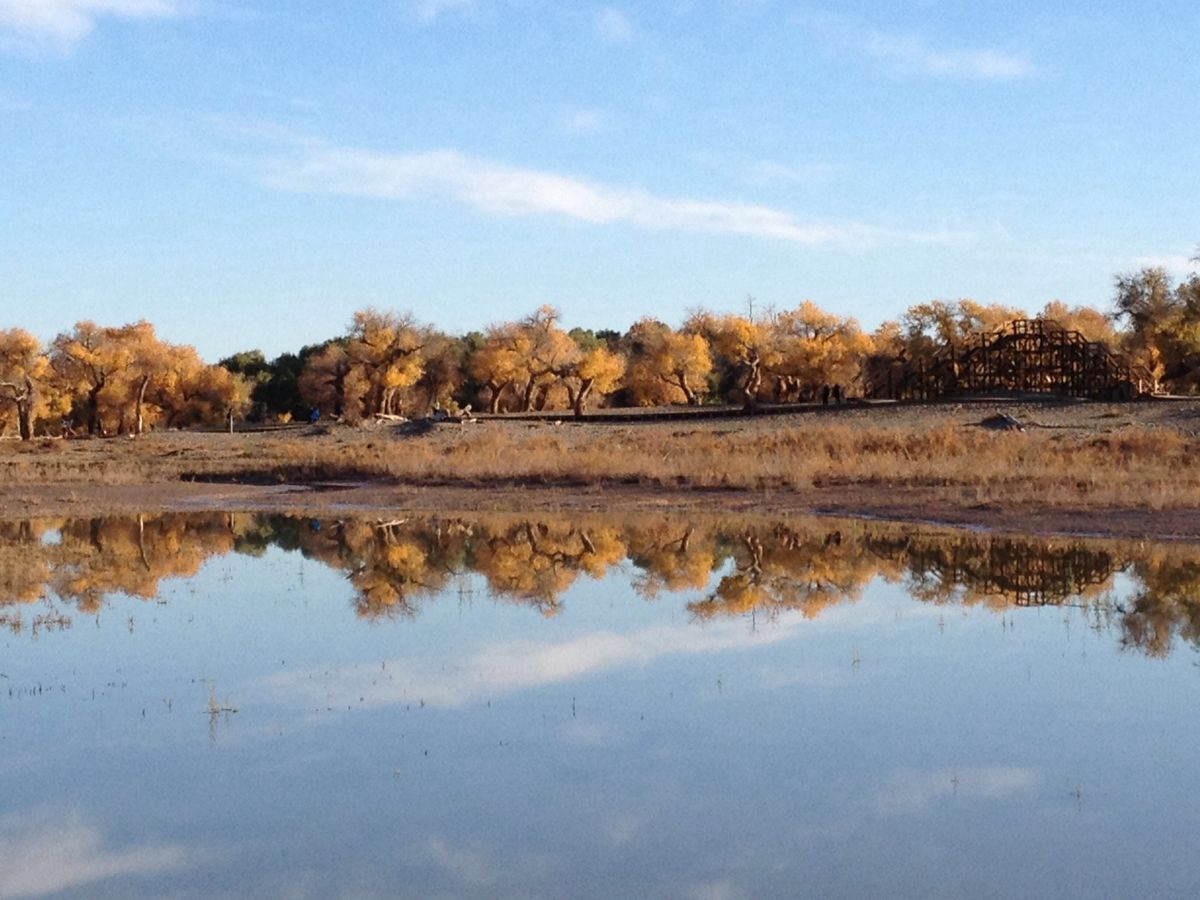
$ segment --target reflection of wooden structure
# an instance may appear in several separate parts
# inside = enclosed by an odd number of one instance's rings
[[[1108,553],[1076,544],[1057,546],[997,538],[985,544],[961,543],[908,547],[908,564],[913,577],[919,581],[934,576],[939,584],[961,586],[972,592],[987,596],[999,596],[1018,606],[1055,605],[1070,601],[1107,582],[1120,566]]]
[[[1104,344],[1087,340],[1082,334],[1045,319],[1021,319],[1010,322],[988,334],[980,335],[961,348],[945,347],[932,357],[908,364],[899,383],[891,385],[898,399],[929,399],[960,394],[1002,392],[1049,393],[1094,399],[1129,400],[1154,389],[1149,373],[1108,349]]]

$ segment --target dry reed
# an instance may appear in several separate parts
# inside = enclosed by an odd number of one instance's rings
[[[1118,506],[1154,509],[1200,507],[1200,472],[1195,463],[1199,441],[1167,429],[1128,428],[1100,436],[1049,432],[995,432],[949,424],[928,428],[862,428],[838,425],[805,428],[701,429],[521,426],[494,424],[436,429],[432,433],[406,437],[368,430],[338,429],[327,435],[154,435],[140,440],[87,441],[0,447],[0,483],[11,486],[26,484],[140,484],[193,478],[300,482],[375,479],[414,484],[592,486],[632,484],[661,489],[868,489],[882,491],[916,488],[953,490],[976,501]]]

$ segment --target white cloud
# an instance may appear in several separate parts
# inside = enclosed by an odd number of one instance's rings
[[[843,166],[827,163],[808,163],[790,164],[767,160],[762,160],[749,167],[746,176],[746,181],[759,186],[782,185],[812,185],[825,184],[831,181],[843,171]]]
[[[433,837],[426,844],[429,861],[439,868],[450,874],[462,884],[473,887],[487,887],[495,883],[498,869],[493,855],[479,848],[469,848],[452,845],[442,837]]]
[[[711,882],[700,883],[690,886],[685,895],[693,900],[739,900],[748,894],[733,882],[728,880],[719,880]]]
[[[923,812],[935,801],[954,796],[970,799],[1001,799],[1033,791],[1042,783],[1043,777],[1039,770],[1025,767],[970,767],[970,768],[927,771],[907,770],[895,773],[876,800],[876,807],[881,812],[891,814],[907,814]]]
[[[0,112],[5,113],[27,112],[33,109],[33,104],[29,101],[0,94]]]
[[[91,32],[100,18],[149,19],[170,17],[181,14],[178,0],[0,0],[0,41],[37,44],[50,43],[66,47],[73,45]]]
[[[463,844],[436,834],[424,842],[402,851],[411,866],[430,866],[454,881],[460,890],[453,892],[492,897],[540,896],[553,891],[551,885],[561,886],[568,873],[563,859],[541,852],[515,854],[509,849],[501,850],[475,841]]]
[[[39,896],[95,884],[112,878],[153,875],[180,870],[193,864],[190,852],[177,845],[151,845],[121,849],[105,848],[99,830],[84,823],[78,814],[72,813],[63,817],[35,816],[10,816],[0,819],[0,899]]]
[[[611,845],[615,847],[623,847],[633,845],[652,827],[653,819],[645,810],[630,810],[605,816],[602,825],[603,833]]]
[[[578,680],[603,672],[649,664],[661,658],[702,654],[770,644],[792,637],[808,621],[799,615],[777,622],[771,631],[750,632],[741,622],[732,621],[705,628],[693,626],[655,626],[624,635],[611,632],[595,632],[561,642],[515,640],[486,645],[451,667],[442,659],[399,658],[388,661],[381,673],[352,666],[291,671],[270,677],[266,684],[273,693],[287,697],[300,696],[306,705],[382,707],[423,701],[427,706],[454,708],[512,693]]]
[[[596,18],[596,29],[601,38],[611,43],[623,44],[631,42],[635,36],[635,29],[626,14],[616,8],[608,7],[601,11]]]
[[[1156,255],[1136,257],[1133,261],[1135,268],[1160,268],[1177,277],[1185,277],[1200,271],[1200,262],[1185,254],[1177,255]]]
[[[456,708],[524,691],[573,682],[603,673],[650,665],[660,660],[763,647],[805,636],[811,638],[845,629],[860,630],[894,617],[891,609],[856,606],[829,610],[817,621],[798,611],[782,613],[771,621],[770,628],[750,629],[744,620],[727,620],[699,625],[653,625],[624,634],[599,630],[561,641],[508,640],[482,645],[458,659],[413,656],[391,659],[379,670],[354,666],[320,666],[277,673],[264,680],[265,690],[279,701],[298,704],[300,708],[357,706],[375,708],[423,702],[430,707]],[[935,617],[942,613],[931,606],[909,614]]]
[[[428,23],[436,20],[446,14],[469,15],[477,11],[476,0],[418,0],[413,6],[415,15],[420,21]]]
[[[297,159],[272,161],[265,176],[268,184],[279,189],[369,197],[403,199],[418,195],[445,196],[488,214],[502,216],[553,215],[599,225],[623,224],[650,230],[759,237],[812,246],[839,245],[858,250],[884,242],[947,243],[963,242],[965,236],[943,230],[927,232],[898,230],[857,223],[828,223],[804,221],[789,211],[757,204],[659,196],[640,189],[606,185],[544,171],[512,167],[448,150],[406,154],[386,154],[349,148],[307,147]]]
[[[992,81],[1004,81],[1024,78],[1033,74],[1035,68],[1029,57],[993,48],[934,48],[918,35],[885,32],[863,25],[845,17],[832,15],[801,16],[797,21],[839,46],[860,53],[887,65],[898,73]]]
[[[563,113],[561,119],[562,128],[566,131],[573,134],[593,134],[603,130],[607,124],[607,116],[603,111],[594,109],[572,109]]]
[[[1033,71],[1033,65],[1024,57],[990,49],[962,50],[935,50],[928,47],[917,37],[880,34],[876,33],[871,36],[863,47],[869,55],[894,65],[900,70],[927,74],[987,80],[1008,80],[1028,77]]]

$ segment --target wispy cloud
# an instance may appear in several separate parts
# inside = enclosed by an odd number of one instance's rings
[[[743,889],[733,882],[727,879],[697,883],[686,888],[685,896],[693,900],[741,900],[748,895]]]
[[[635,38],[636,34],[633,24],[625,13],[618,9],[609,7],[602,10],[596,17],[596,30],[600,37],[607,42],[621,44],[630,43]]]
[[[182,10],[178,0],[0,0],[0,44],[15,45],[39,45],[50,44],[65,48],[72,46],[90,33],[102,18],[141,19],[159,19],[180,15]]]
[[[748,183],[761,186],[786,185],[811,185],[826,184],[843,172],[844,166],[828,163],[784,163],[768,160],[762,160],[748,167],[745,178]]]
[[[433,835],[426,841],[410,847],[403,852],[410,865],[416,867],[426,866],[453,880],[460,892],[474,896],[537,896],[551,891],[551,885],[561,885],[567,873],[565,860],[543,852],[513,852],[510,847],[503,850],[476,841],[464,842],[453,840],[440,835]]]
[[[1178,277],[1185,277],[1200,271],[1200,261],[1186,254],[1178,254],[1176,255],[1153,255],[1136,257],[1133,262],[1135,268],[1161,268]],[[1199,249],[1196,255],[1200,255]]]
[[[181,870],[196,864],[192,853],[178,845],[150,845],[118,849],[106,848],[100,831],[85,823],[76,812],[60,817],[41,815],[11,816],[0,819],[0,898],[40,896],[92,885],[118,877],[146,876]]]
[[[969,799],[1003,799],[1020,794],[1031,793],[1041,785],[1044,776],[1040,770],[1024,767],[969,767],[961,769],[950,769],[931,771],[907,770],[894,773],[889,782],[876,798],[876,807],[881,812],[889,814],[912,814],[922,812],[936,801],[950,797]]]
[[[608,123],[608,115],[602,111],[595,109],[570,109],[563,113],[560,120],[563,130],[572,134],[594,134],[605,129]]]
[[[0,113],[9,113],[26,112],[33,109],[33,103],[27,100],[11,97],[0,92]]]
[[[419,196],[446,197],[487,214],[512,217],[540,215],[561,217],[598,225],[628,225],[642,229],[765,238],[811,246],[841,246],[859,250],[884,242],[961,243],[967,236],[943,230],[911,231],[858,223],[806,221],[786,210],[756,204],[660,196],[642,189],[607,185],[551,172],[514,167],[448,150],[403,154],[388,154],[349,148],[308,146],[300,149],[299,157],[274,160],[268,165],[265,179],[270,186],[293,191],[398,199]]]
[[[806,622],[797,615],[769,632],[751,633],[738,621],[703,629],[692,626],[655,626],[627,634],[602,631],[559,642],[524,640],[505,641],[482,647],[447,670],[444,660],[401,658],[387,661],[386,677],[351,666],[294,671],[269,677],[267,687],[279,697],[302,697],[306,704],[323,703],[337,707],[355,704],[377,707],[422,701],[428,706],[458,708],[470,703],[527,690],[584,679],[600,673],[650,664],[662,658],[697,655],[770,644],[791,638]]]
[[[412,4],[413,12],[419,21],[430,23],[448,14],[465,15],[470,15],[478,11],[476,0],[417,0]]]
[[[772,620],[770,629],[750,629],[745,621],[729,620],[704,624],[646,626],[626,633],[595,631],[562,640],[500,640],[465,651],[460,658],[410,656],[391,659],[378,671],[350,665],[326,665],[273,674],[262,681],[267,694],[286,703],[299,703],[300,708],[362,706],[373,708],[424,702],[427,706],[453,708],[531,690],[575,682],[605,673],[652,665],[663,660],[765,647],[805,636],[814,638],[837,631],[864,629],[895,615],[890,609],[857,607],[831,610],[819,620],[808,619],[802,612],[785,612]],[[939,612],[931,607],[910,613],[935,617]]]
[[[799,23],[838,47],[856,52],[881,63],[900,74],[991,81],[1008,81],[1029,77],[1035,70],[1034,64],[1027,56],[996,48],[942,48],[932,46],[918,34],[888,32],[865,25],[847,17],[827,14],[800,16]]]
[[[497,877],[498,866],[494,855],[478,847],[466,847],[454,845],[438,835],[429,839],[426,845],[429,861],[439,868],[450,874],[460,883],[472,887],[487,887],[493,885]]]

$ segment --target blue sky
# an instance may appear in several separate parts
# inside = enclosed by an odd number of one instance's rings
[[[1142,4],[911,1],[812,5],[768,0],[663,0],[655,3],[563,4],[530,0],[373,0],[267,3],[262,0],[0,0],[0,327],[23,325],[47,339],[83,317],[114,324],[148,317],[169,340],[193,343],[210,359],[255,345],[272,354],[340,333],[355,309],[370,305],[407,311],[449,330],[465,331],[555,303],[570,325],[624,328],[645,314],[678,324],[689,308],[742,309],[747,295],[780,309],[807,299],[873,326],[918,301],[967,297],[1037,309],[1049,299],[1105,306],[1115,272],[1157,262],[1183,275],[1200,239],[1200,57],[1200,6],[1190,2]]]

